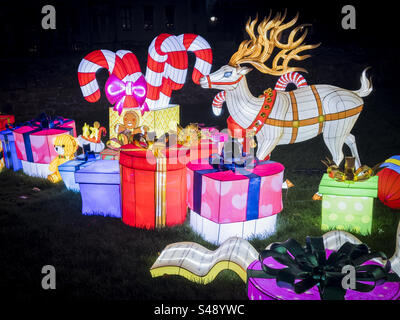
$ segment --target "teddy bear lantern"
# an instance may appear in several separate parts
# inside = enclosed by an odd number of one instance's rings
[[[52,172],[48,177],[48,180],[54,183],[56,183],[62,180],[61,176],[58,169],[58,166],[66,162],[75,158],[75,153],[78,148],[78,144],[75,138],[70,135],[64,134],[56,137],[54,143],[54,147],[58,155],[57,157],[53,159],[49,165],[49,171]]]

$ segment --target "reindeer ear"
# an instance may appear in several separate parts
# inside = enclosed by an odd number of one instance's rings
[[[245,75],[249,73],[249,72],[253,70],[253,68],[249,68],[249,67],[244,66],[242,67],[238,67],[237,69],[237,73],[241,75]]]

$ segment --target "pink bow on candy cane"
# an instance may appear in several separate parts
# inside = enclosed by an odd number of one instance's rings
[[[106,95],[109,102],[114,105],[114,110],[118,111],[119,115],[121,114],[123,109],[125,100],[127,96],[131,96],[135,99],[139,106],[142,115],[149,110],[147,103],[145,102],[147,94],[147,83],[143,75],[139,76],[139,78],[135,81],[123,81],[113,74],[111,74],[106,83],[105,88]]]

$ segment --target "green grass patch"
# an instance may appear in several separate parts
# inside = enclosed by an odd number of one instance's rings
[[[212,250],[218,247],[203,240],[191,230],[186,220],[185,225],[157,230],[141,230],[126,226],[119,219],[96,216],[86,216],[81,214],[81,195],[67,190],[62,182],[54,185],[43,179],[28,177],[22,173],[5,170],[0,175],[1,185],[0,190],[0,241],[2,250],[0,252],[0,286],[7,297],[28,300],[35,298],[48,299],[134,299],[142,300],[165,299],[247,299],[246,286],[236,274],[228,270],[221,272],[214,281],[206,285],[196,284],[178,276],[165,276],[152,279],[149,269],[165,246],[172,243],[182,241],[194,241]],[[250,239],[250,243],[259,251],[265,248],[269,243],[293,238],[304,244],[306,235],[317,236],[325,233],[320,229],[321,219],[321,202],[310,200],[318,187],[320,175],[311,175],[287,170],[286,175],[296,186],[283,192],[284,209],[278,216],[276,233],[270,237]],[[396,230],[400,216],[375,199],[373,224],[371,236],[357,236],[374,250],[382,250],[390,256],[394,253]],[[41,267],[47,264],[55,266],[57,273],[57,289],[44,291],[41,287]]]

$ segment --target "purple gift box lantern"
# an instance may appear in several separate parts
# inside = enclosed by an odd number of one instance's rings
[[[391,263],[382,252],[370,253],[368,247],[364,244],[354,244],[347,242],[336,251],[325,249],[322,237],[314,238],[308,237],[306,249],[302,248],[295,240],[291,239],[285,242],[272,244],[270,248],[260,253],[259,259],[250,264],[247,270],[247,288],[249,300],[375,300],[400,300],[400,277],[391,270]],[[343,271],[343,266],[354,266],[354,287],[346,289],[344,284],[348,280],[343,278],[349,273]],[[376,258],[387,263],[381,265]]]
[[[120,184],[120,177],[119,164],[118,160],[99,160],[79,170],[75,174],[75,182],[79,184],[82,200],[82,214],[89,215],[100,215],[121,218]]]

